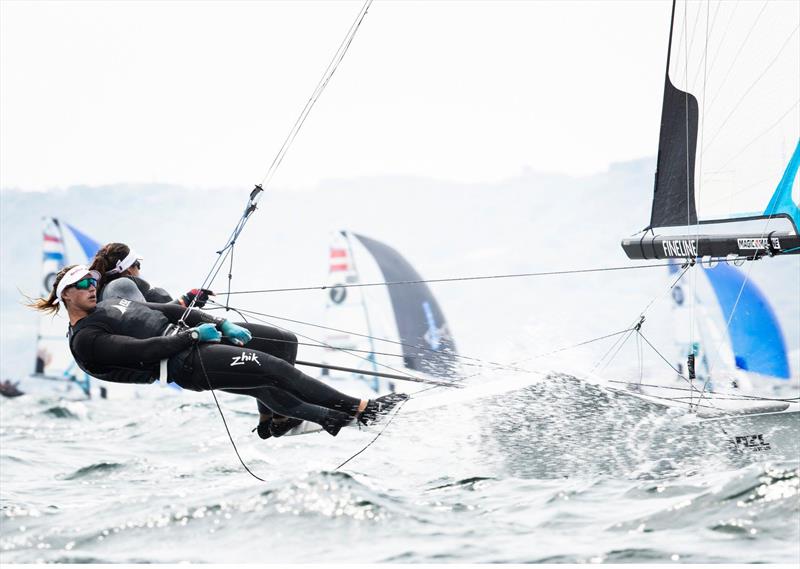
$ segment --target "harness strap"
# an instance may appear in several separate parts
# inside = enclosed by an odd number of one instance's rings
[[[160,360],[159,369],[159,375],[158,379],[161,387],[168,387],[168,365],[169,357],[164,359]],[[180,326],[175,324],[169,324],[165,329],[161,336],[168,336],[175,335],[180,330]]]
[[[165,358],[160,361],[160,365],[159,382],[161,387],[168,387],[168,359]]]

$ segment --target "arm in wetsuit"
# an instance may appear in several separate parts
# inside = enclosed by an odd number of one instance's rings
[[[165,304],[144,302],[147,307],[160,312],[173,324],[177,324],[186,311],[184,307],[180,305],[171,303]],[[195,308],[188,312],[185,322],[188,326],[193,327],[205,323],[213,323],[218,329],[225,319],[216,317]]]
[[[161,336],[144,339],[138,339],[128,336],[114,334],[100,326],[91,325],[86,327],[76,334],[71,346],[76,359],[95,366],[132,367],[141,367],[142,363],[153,362],[170,357],[191,346],[194,342],[191,333],[187,330],[171,336]]]

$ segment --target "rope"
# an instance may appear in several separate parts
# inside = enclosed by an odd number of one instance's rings
[[[773,398],[741,394],[737,394],[710,391],[706,392],[713,395],[718,395],[733,396],[728,398],[732,399],[743,400],[769,401],[782,402],[795,402],[800,401],[800,397],[788,398]],[[636,385],[643,387],[647,387],[686,392],[694,391],[695,390],[683,387],[671,386],[666,386],[654,384],[646,384],[640,383]],[[611,383],[615,383],[629,385],[632,383],[628,381],[612,380],[607,380]]]
[[[254,478],[262,482],[266,482],[266,480],[253,473],[242,458],[232,436],[225,417],[205,367],[200,351],[199,346],[195,345],[194,349],[197,351],[198,359],[201,365],[202,371],[208,385],[221,418],[227,434],[236,455],[243,468]]]
[[[309,99],[305,105],[262,180],[262,185],[267,186],[289,149],[311,111],[346,54],[373,0],[366,0],[349,30],[340,44]]]
[[[341,333],[397,345],[408,349],[427,352],[439,355],[444,353],[422,345],[415,345],[371,335],[326,326],[309,322],[263,313],[241,308],[233,309],[240,314],[243,313],[270,318]],[[527,371],[523,369],[512,368],[505,364],[453,353],[447,353],[448,356],[458,359],[473,361],[480,365],[489,365],[497,369],[513,371]],[[395,355],[378,352],[363,350],[350,350],[356,352],[360,352],[373,353],[377,355]],[[324,343],[320,343],[315,347],[323,347],[331,349],[342,349]],[[275,325],[264,320],[259,321],[273,326]],[[212,303],[222,307],[219,303],[209,300]],[[475,364],[463,364],[466,365],[477,365]]]
[[[401,402],[394,413],[390,417],[382,429],[376,434],[374,438],[370,441],[362,448],[336,467],[335,471],[338,470],[360,455],[373,445],[383,434],[406,403],[412,399],[410,395],[409,398]]]
[[[608,267],[537,272],[458,277],[396,281],[344,284],[313,286],[233,291],[228,294],[233,295],[282,292],[290,292],[320,290],[326,290],[332,288],[355,288],[436,283],[521,278],[602,272],[620,271],[664,267],[669,266],[669,262],[645,265]],[[700,263],[709,263],[713,261],[696,261]]]

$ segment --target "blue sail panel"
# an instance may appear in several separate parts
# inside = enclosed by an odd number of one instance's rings
[[[66,227],[72,232],[82,249],[88,261],[91,261],[97,252],[101,247],[101,245],[90,237],[70,225],[65,223]]]
[[[792,200],[792,191],[798,171],[800,168],[800,139],[782,177],[763,215],[772,216],[783,213],[788,214],[793,220],[796,227],[800,227],[800,209]]]
[[[740,369],[785,380],[791,378],[785,340],[775,314],[765,296],[751,280],[745,278],[743,273],[728,265],[720,264],[714,268],[703,270],[714,291],[726,322],[730,321],[728,331],[737,367]]]

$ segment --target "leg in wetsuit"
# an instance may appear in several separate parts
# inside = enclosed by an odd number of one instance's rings
[[[241,322],[234,323],[249,330],[252,335],[252,340],[247,344],[246,348],[263,352],[285,361],[294,366],[296,359],[298,345],[296,336],[291,332],[265,325]],[[270,415],[273,411],[265,405],[262,401],[257,399],[258,410],[261,415]]]
[[[321,425],[331,434],[336,434],[340,428],[351,421],[356,414],[361,400],[342,393],[304,374],[287,362],[264,352],[252,349],[221,344],[200,344],[191,350],[188,363],[176,376],[177,383],[184,388],[203,392],[211,388],[251,396],[276,413],[299,419],[311,421]]]

